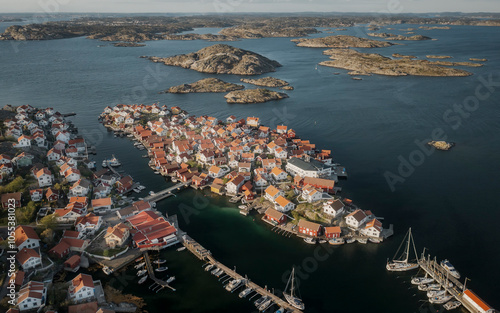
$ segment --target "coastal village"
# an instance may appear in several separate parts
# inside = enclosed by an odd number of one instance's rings
[[[3,108],[2,136],[0,162],[2,225],[11,225],[11,208],[15,207],[15,227],[1,238],[1,257],[8,260],[3,263],[3,283],[10,294],[2,294],[1,307],[8,313],[31,312],[107,313],[116,312],[141,312],[145,301],[134,295],[125,295],[93,275],[98,269],[109,275],[133,264],[140,285],[150,279],[150,290],[157,293],[163,289],[174,291],[175,276],[163,276],[167,268],[157,252],[167,247],[178,246],[178,252],[186,249],[205,262],[203,268],[223,280],[225,289],[232,292],[243,286],[239,298],[261,295],[255,302],[257,309],[263,312],[277,306],[276,312],[302,312],[304,305],[293,293],[293,269],[290,294],[284,293],[286,301],[219,262],[205,249],[179,228],[176,216],[166,216],[156,209],[157,202],[189,187],[218,196],[225,196],[245,215],[259,215],[277,234],[302,237],[306,244],[380,243],[393,233],[392,226],[383,229],[381,219],[371,211],[360,209],[348,199],[340,197],[339,179],[347,178],[346,169],[333,161],[331,150],[319,150],[308,140],[300,139],[294,130],[283,124],[273,129],[262,125],[258,117],[237,118],[232,115],[223,120],[207,116],[195,117],[178,107],[152,105],[119,105],[105,108],[99,119],[114,135],[134,139],[136,149],[145,150],[152,170],[175,184],[159,192],[150,191],[147,197],[136,200],[132,193],[142,193],[146,188],[130,176],[116,171],[120,163],[117,157],[103,160],[100,170],[90,156],[95,153],[67,117],[75,114],[62,114],[51,108],[39,109],[27,105]],[[472,302],[482,301],[469,291]]]

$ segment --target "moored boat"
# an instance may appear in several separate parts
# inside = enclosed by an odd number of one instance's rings
[[[443,304],[449,301],[453,298],[451,295],[441,295],[443,296],[438,296],[430,298],[429,297],[429,302],[433,304]]]
[[[440,290],[441,286],[438,284],[431,284],[425,285],[427,284],[422,284],[417,286],[420,291],[427,291],[436,290]]]
[[[141,270],[137,272],[137,276],[142,276],[148,271],[144,270]]]
[[[147,280],[148,276],[146,275],[142,277],[141,277],[139,281],[138,280],[138,284],[142,284],[143,283]]]
[[[355,238],[349,237],[347,238],[346,238],[345,242],[349,244],[352,243],[353,243],[357,240],[353,239]]]
[[[258,311],[264,311],[269,308],[272,304],[273,302],[271,298],[267,299],[269,300],[264,301],[258,309],[260,310]]]
[[[411,231],[411,227],[405,236],[405,238],[400,246],[396,252],[392,262],[387,261],[386,268],[389,271],[406,271],[415,269],[419,267],[417,254]],[[409,262],[410,254],[410,245],[413,244],[413,250],[417,258],[416,262]],[[406,245],[405,249],[398,258],[396,258],[405,241],[406,239]]]
[[[216,274],[220,269],[216,267],[211,271],[212,276],[213,275],[217,275]]]
[[[329,244],[334,245],[343,245],[345,242],[346,241],[342,238],[333,238],[329,240]]]
[[[433,278],[429,277],[414,277],[413,279],[412,277],[411,283],[415,285],[428,284],[433,282],[434,280]]]
[[[159,267],[154,270],[157,272],[162,272],[167,270],[169,268],[167,267],[162,266],[164,267]]]
[[[242,281],[241,279],[235,279],[228,283],[225,288],[226,290],[231,292],[232,291],[236,288],[241,285]]]
[[[455,268],[449,261],[450,260],[445,259],[440,262],[440,265],[452,276],[458,279],[461,277],[459,273]]]
[[[279,309],[274,312],[276,313],[285,313],[285,309],[282,307],[279,308]]]
[[[141,262],[141,263],[135,265],[134,268],[137,269],[138,269],[144,266],[145,264],[145,262]]]
[[[205,267],[205,271],[209,271],[215,266],[213,264],[209,264],[209,265]]]
[[[254,304],[256,307],[260,307],[266,300],[267,302],[267,298],[269,297],[265,296],[260,297],[262,298],[257,299],[254,303]]]
[[[184,247],[180,247],[175,250],[177,251],[182,251],[186,249],[186,247],[182,246]]]
[[[316,244],[316,239],[308,237],[309,238],[304,238],[304,242],[308,243],[309,244]]]
[[[368,240],[369,239],[360,237],[356,239],[358,243],[365,244],[366,244]]]
[[[461,304],[461,302],[457,300],[453,300],[444,304],[443,307],[447,310],[452,310],[458,308]]]
[[[294,268],[292,268],[292,271],[284,291],[283,294],[288,303],[292,305],[294,307],[300,310],[304,310],[305,306],[301,299],[295,296],[295,281]],[[289,284],[290,286],[290,291],[289,293],[287,292]]]
[[[428,298],[436,297],[438,296],[442,296],[446,294],[446,290],[431,290],[426,293],[426,294]]]
[[[159,259],[152,262],[155,264],[163,264],[167,261],[164,259]]]
[[[320,242],[318,243],[322,244],[327,242],[327,240],[322,239],[318,241]]]
[[[250,287],[247,288],[239,293],[239,298],[244,298],[252,292],[254,290]]]
[[[169,283],[173,282],[175,280],[175,276],[172,276],[168,278],[166,282]]]
[[[382,242],[382,240],[380,238],[370,237],[369,236],[368,241],[370,241],[372,243],[377,243],[377,244]]]

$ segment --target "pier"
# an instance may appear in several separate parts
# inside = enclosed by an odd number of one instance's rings
[[[266,296],[272,300],[273,304],[283,308],[292,313],[301,313],[302,311],[295,308],[286,301],[277,296],[273,293],[265,288],[262,287],[239,274],[234,270],[217,261],[212,255],[209,250],[206,249],[194,240],[185,234],[183,237],[183,245],[196,256],[201,260],[203,260],[210,264],[214,265],[218,268],[223,270],[224,274],[224,283],[232,279],[238,279],[243,281],[243,287],[248,288],[252,288],[255,293],[262,296]]]
[[[156,278],[153,267],[150,260],[149,255],[147,251],[144,251],[143,254],[144,259],[146,264],[146,268],[150,279],[151,279],[157,284],[162,287],[160,290],[164,288],[169,288],[174,291],[176,290],[164,281],[157,278]]]
[[[155,193],[144,198],[144,201],[152,201],[156,202],[162,200],[171,196],[175,194],[171,193],[176,190],[180,190],[181,188],[189,186],[191,184],[191,180],[187,180],[189,181],[179,183],[175,185],[158,192]]]

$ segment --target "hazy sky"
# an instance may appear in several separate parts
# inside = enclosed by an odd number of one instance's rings
[[[54,0],[0,0],[0,13],[25,12],[55,13],[64,12],[113,12],[122,13],[126,12],[149,13],[190,12],[218,12],[222,13],[239,12],[302,12],[306,11],[327,12],[355,12],[412,13],[453,11],[470,12],[500,12],[500,0],[183,0]]]

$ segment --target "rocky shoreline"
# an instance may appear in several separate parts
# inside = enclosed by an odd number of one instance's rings
[[[297,43],[298,47],[326,48],[348,48],[352,47],[357,48],[368,48],[389,47],[395,44],[389,42],[362,38],[357,37],[353,36],[341,35],[332,36],[317,38],[308,38],[294,39],[290,41]]]
[[[269,87],[274,88],[281,87],[282,89],[289,90],[293,90],[293,87],[289,85],[290,84],[286,81],[272,77],[263,77],[265,78],[255,79],[241,79],[240,81],[245,83],[252,84],[258,86]]]
[[[234,104],[243,104],[258,103],[262,103],[275,100],[280,100],[288,97],[287,93],[282,93],[273,91],[266,89],[258,88],[260,89],[250,89],[234,91],[229,93],[225,96],[227,103]]]
[[[383,38],[387,40],[402,41],[414,41],[427,40],[431,40],[432,38],[426,36],[420,35],[409,36],[397,35],[389,33],[368,33],[367,35],[372,37],[376,37]]]
[[[143,47],[147,45],[143,44],[142,44],[134,42],[119,42],[112,44],[116,47]]]
[[[176,86],[171,87],[167,90],[160,93],[172,93],[176,94],[193,93],[212,93],[227,92],[244,89],[245,87],[241,85],[225,82],[217,78],[206,78],[190,84],[184,84]]]
[[[235,27],[226,28],[220,31],[219,34],[229,37],[233,37],[245,39],[273,38],[280,37],[303,37],[311,34],[320,32],[314,28],[308,27],[286,27],[270,26],[256,27],[252,25],[243,25]]]
[[[259,54],[249,51],[237,48],[224,44],[217,44],[202,49],[196,52],[192,53],[164,58],[158,57],[149,57],[149,60],[154,62],[172,66],[177,66],[198,71],[199,72],[217,74],[257,75],[276,71],[276,68],[282,65],[276,61],[271,60]]]

